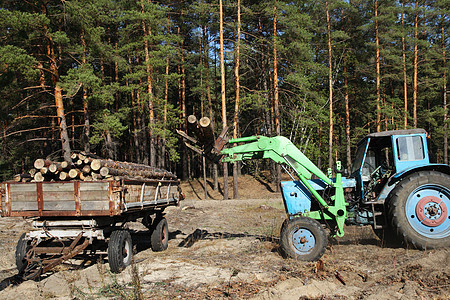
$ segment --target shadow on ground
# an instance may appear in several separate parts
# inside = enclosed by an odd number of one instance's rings
[[[194,245],[194,243],[200,240],[205,240],[226,239],[231,238],[248,237],[252,237],[257,239],[261,241],[269,241],[278,243],[280,238],[270,236],[260,235],[245,234],[241,233],[237,233],[217,232],[211,233],[206,230],[196,229],[193,233],[189,234],[185,239],[178,244],[178,247],[184,247],[188,248]]]

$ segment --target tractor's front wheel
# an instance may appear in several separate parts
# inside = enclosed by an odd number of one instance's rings
[[[392,192],[392,196],[389,202],[389,215],[392,226],[400,237],[403,237],[406,242],[410,243],[416,247],[422,249],[438,248],[450,246],[450,176],[446,174],[434,171],[421,171],[410,175],[401,181]]]
[[[304,261],[314,261],[319,259],[324,254],[327,244],[327,236],[325,231],[319,222],[311,218],[305,217],[298,217],[288,221],[282,228],[280,239],[281,240],[280,245],[283,252],[288,256],[292,258]]]

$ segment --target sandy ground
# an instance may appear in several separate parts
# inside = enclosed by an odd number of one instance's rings
[[[342,238],[329,240],[327,251],[319,262],[309,263],[283,258],[278,251],[278,237],[280,228],[285,216],[280,197],[274,191],[273,186],[245,177],[241,185],[242,197],[258,196],[256,200],[200,200],[203,194],[200,181],[185,182],[182,187],[188,197],[180,206],[166,209],[170,233],[169,249],[162,252],[154,252],[150,249],[149,232],[141,223],[130,223],[129,227],[134,241],[134,263],[120,274],[110,274],[106,255],[93,256],[86,260],[74,259],[59,266],[38,280],[21,282],[16,275],[14,255],[16,243],[21,233],[29,229],[28,221],[18,218],[0,218],[0,299],[199,299],[390,299],[449,299],[450,281],[450,249],[423,251],[413,249],[384,247],[372,232],[370,227],[347,227],[346,235]],[[220,193],[211,192],[210,197],[220,198]]]

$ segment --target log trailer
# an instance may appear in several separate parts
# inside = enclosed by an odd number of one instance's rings
[[[317,260],[324,254],[327,244],[326,227],[332,236],[344,236],[344,225],[371,225],[375,233],[386,241],[407,243],[421,249],[450,247],[450,169],[448,165],[430,163],[427,145],[427,132],[422,129],[407,130],[388,131],[369,134],[359,142],[356,155],[349,177],[344,177],[341,162],[337,162],[334,179],[330,169],[327,176],[313,163],[287,138],[280,136],[273,137],[255,136],[228,140],[228,144],[240,144],[221,150],[222,161],[231,163],[253,159],[269,159],[289,167],[285,169],[293,180],[281,182],[281,190],[287,218],[282,227],[280,237],[281,248],[287,256],[301,260],[312,261]],[[288,169],[294,170],[299,179],[295,180]]]
[[[167,248],[169,236],[168,225],[164,215],[165,208],[178,205],[184,197],[179,188],[179,179],[135,179],[84,181],[77,180],[54,182],[5,182],[0,184],[0,212],[2,217],[21,217],[32,218],[33,230],[22,234],[17,244],[15,255],[17,268],[23,279],[34,279],[66,260],[82,254],[107,254],[109,265],[112,272],[118,273],[132,262],[133,244],[130,233],[124,225],[128,222],[140,220],[150,231],[148,236],[153,251],[162,251]]]

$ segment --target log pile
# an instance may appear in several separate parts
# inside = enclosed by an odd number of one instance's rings
[[[121,162],[108,159],[103,159],[87,155],[83,153],[73,153],[71,156],[71,162],[64,161],[58,162],[45,159],[37,159],[34,163],[34,168],[30,170],[28,174],[19,174],[15,175],[13,180],[17,182],[30,182],[78,180],[87,181],[110,180],[119,180],[123,179],[130,180],[176,180],[177,178],[174,174],[168,171],[141,164],[126,162]]]

